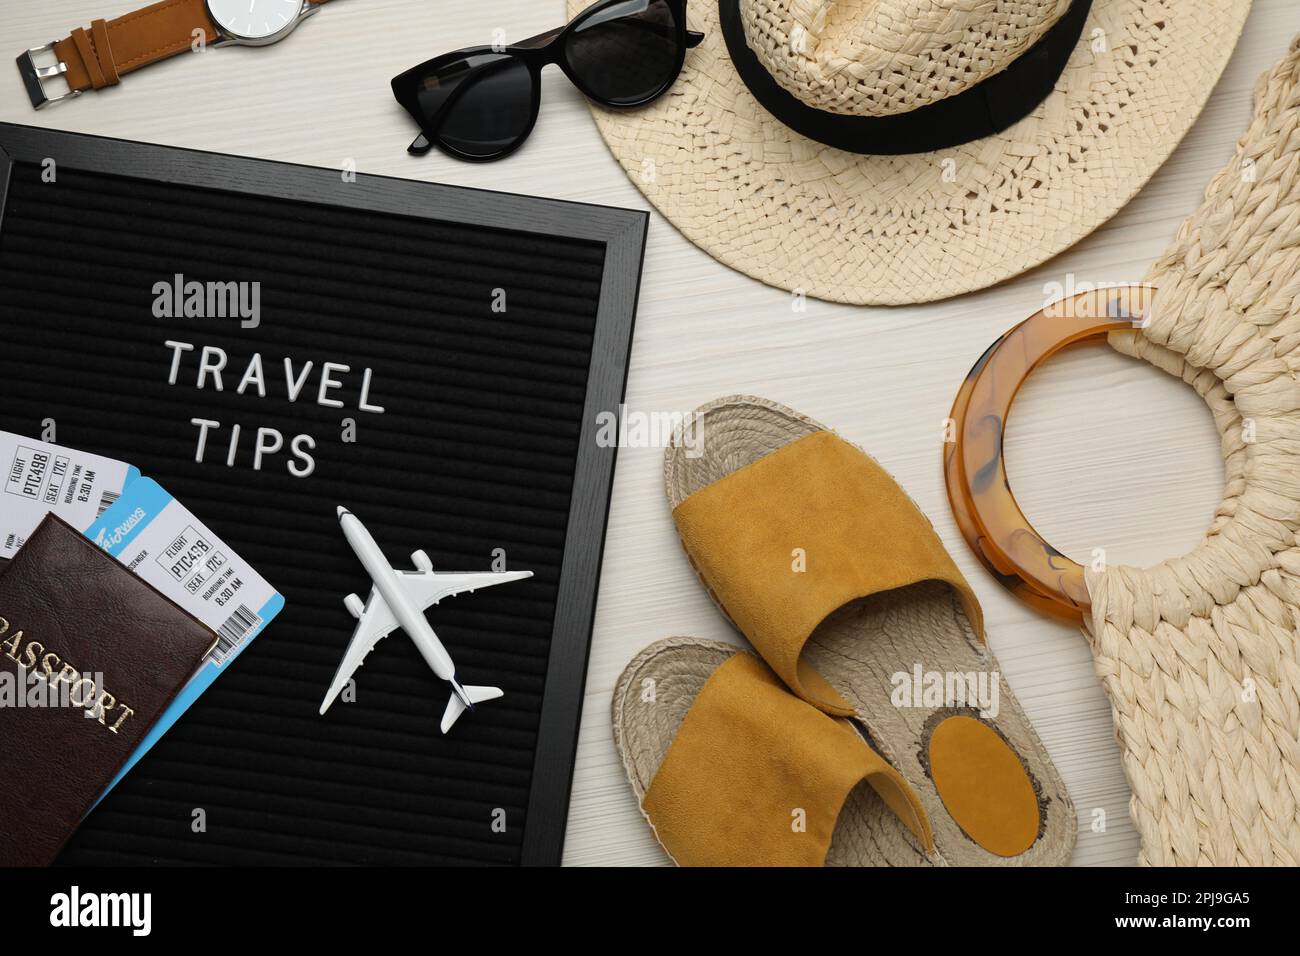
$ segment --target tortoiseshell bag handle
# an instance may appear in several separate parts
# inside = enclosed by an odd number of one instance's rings
[[[1007,589],[1031,606],[1073,622],[1080,623],[1089,606],[1083,567],[1061,553],[1036,532],[1017,504],[1008,481],[1003,454],[1003,441],[1008,413],[1018,391],[1033,370],[1066,346],[1113,332],[1140,329],[1147,315],[1154,288],[1135,285],[1083,293],[1051,304],[1007,332],[989,348],[969,372],[956,397],[951,414],[953,430],[944,452],[945,479],[950,503],[961,532],[979,559]]]

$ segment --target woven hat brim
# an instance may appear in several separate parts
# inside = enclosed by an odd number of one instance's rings
[[[996,135],[941,151],[897,156],[862,155],[835,149],[796,134],[765,111],[747,90],[727,55],[715,0],[694,0],[687,9],[691,28],[705,33],[673,88],[651,106],[627,113],[592,107],[600,133],[633,182],[678,230],[717,260],[762,282],[822,299],[853,304],[908,304],[948,298],[1003,282],[1061,253],[1115,215],[1160,167],[1193,124],[1229,59],[1250,10],[1250,0],[1206,0],[1194,5],[1176,0],[1095,0],[1078,46],[1049,97],[1025,119]],[[568,0],[571,16],[589,0]]]

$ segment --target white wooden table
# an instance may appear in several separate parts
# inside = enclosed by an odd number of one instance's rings
[[[901,308],[857,308],[809,301],[805,314],[792,314],[789,296],[714,263],[653,212],[627,398],[632,411],[686,411],[722,393],[753,393],[781,401],[839,429],[882,461],[930,516],[985,606],[991,646],[1075,799],[1082,827],[1074,863],[1131,864],[1138,850],[1109,710],[1080,633],[1030,611],[1004,592],[975,560],[958,533],[947,506],[940,467],[940,428],[962,376],[995,336],[1039,308],[1049,283],[1136,281],[1163,250],[1247,126],[1254,79],[1279,58],[1300,26],[1295,0],[1256,0],[1244,37],[1202,116],[1181,146],[1134,201],[1095,234],[1045,265],[998,288],[938,304]],[[413,126],[389,95],[388,78],[412,64],[459,46],[530,36],[564,22],[560,0],[337,0],[286,42],[266,49],[227,48],[181,57],[133,75],[120,87],[33,113],[14,69],[0,66],[0,120],[329,167],[353,161],[359,171],[643,209],[651,208],[606,151],[582,99],[555,70],[547,72],[538,127],[524,150],[502,163],[470,166],[434,153],[417,160],[404,153]],[[1222,493],[1222,468],[1210,414],[1189,387],[1098,346],[1074,351],[1051,362],[1025,387],[1009,426],[1006,457],[1023,509],[1047,539],[1077,560],[1104,546],[1111,563],[1148,564],[1190,549],[1202,534]],[[637,808],[613,746],[609,725],[610,692],[622,667],[642,646],[669,634],[738,640],[701,589],[678,546],[663,493],[659,449],[620,451],[578,754],[565,859],[570,864],[665,864]],[[5,58],[101,17],[117,16],[145,0],[4,0],[0,28]],[[1090,829],[1096,808],[1105,810],[1105,832]]]

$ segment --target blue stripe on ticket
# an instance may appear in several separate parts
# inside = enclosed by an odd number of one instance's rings
[[[141,477],[125,488],[120,498],[87,529],[84,535],[211,629],[217,637],[217,645],[167,708],[103,794],[107,794],[134,764],[156,743],[212,683],[226,664],[240,654],[284,608],[284,598],[225,542],[152,479]]]

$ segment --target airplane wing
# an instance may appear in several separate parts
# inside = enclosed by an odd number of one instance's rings
[[[532,577],[532,571],[504,572],[456,572],[416,571],[412,572],[399,572],[398,580],[410,599],[422,609],[426,609],[446,598],[467,592]]]
[[[323,715],[376,644],[390,633],[398,628],[399,624],[381,595],[373,587],[347,649],[319,711]]]

